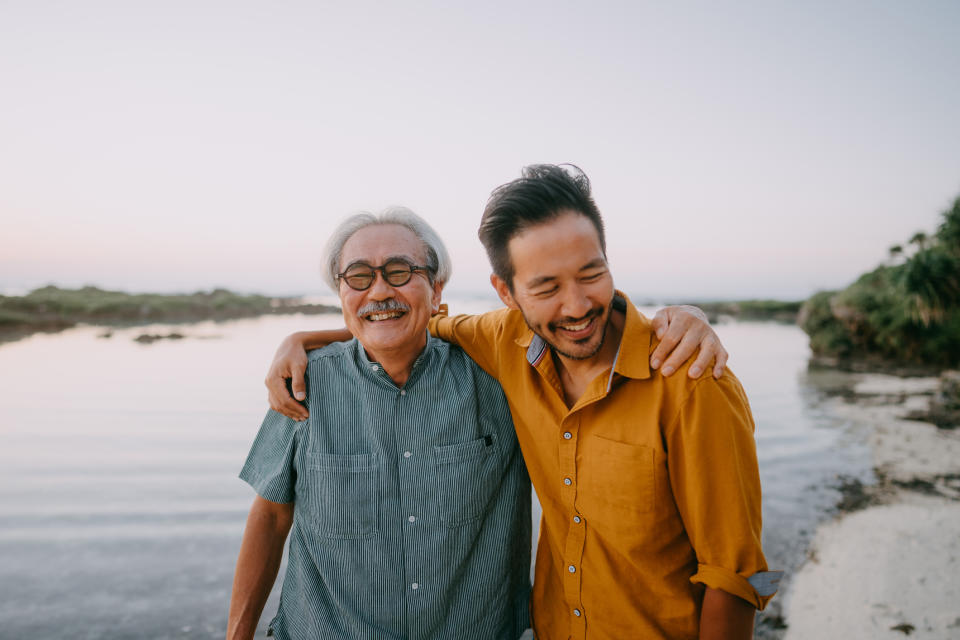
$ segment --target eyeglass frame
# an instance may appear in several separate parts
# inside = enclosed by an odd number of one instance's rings
[[[336,274],[337,281],[345,282],[352,290],[359,291],[365,291],[372,287],[376,280],[378,271],[385,283],[394,288],[402,287],[409,283],[415,272],[425,272],[429,282],[433,285],[436,269],[429,266],[416,265],[401,257],[389,258],[386,262],[379,266],[374,266],[362,261],[357,261],[350,264],[344,272]],[[347,272],[353,267],[359,265],[367,267],[372,271],[372,277],[369,284],[365,287],[359,288],[352,285],[347,280]],[[387,276],[385,268],[392,263],[401,263],[409,268],[409,276],[404,282],[397,284],[392,283]]]

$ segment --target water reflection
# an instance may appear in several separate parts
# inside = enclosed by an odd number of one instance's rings
[[[223,637],[232,572],[252,491],[235,477],[266,408],[262,377],[280,336],[304,327],[340,326],[339,316],[279,316],[222,323],[204,323],[175,329],[188,337],[139,345],[133,338],[143,333],[166,334],[172,330],[164,326],[114,330],[110,339],[98,338],[103,329],[90,327],[34,337],[0,346],[3,393],[0,406],[0,618],[9,637],[122,638]],[[839,472],[858,477],[870,473],[864,446],[844,439],[844,426],[824,402],[833,382],[807,369],[806,337],[796,327],[762,323],[730,323],[717,328],[732,357],[730,364],[748,391],[757,422],[757,438],[764,492],[765,546],[772,566],[793,569],[802,561],[807,539],[837,495],[829,489]],[[276,608],[276,592],[266,611]]]

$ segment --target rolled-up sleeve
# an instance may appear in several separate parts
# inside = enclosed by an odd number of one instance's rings
[[[270,410],[265,417],[239,476],[243,480],[247,482],[264,499],[277,503],[294,503],[296,478],[294,461],[301,423],[296,422],[278,413]]]
[[[719,381],[707,376],[698,380],[673,421],[665,431],[670,481],[684,525],[697,557],[698,569],[690,581],[730,593],[763,610],[775,591],[778,572],[768,572],[761,545],[761,493],[754,436],[754,423],[746,397],[740,384],[732,374],[726,374]]]

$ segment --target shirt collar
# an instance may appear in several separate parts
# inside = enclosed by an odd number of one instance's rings
[[[625,294],[616,289],[613,303],[614,309],[625,313],[624,327],[619,348],[614,363],[613,372],[627,377],[641,379],[651,377],[649,363],[652,329],[650,320],[640,313]],[[545,341],[528,327],[514,342],[519,346],[526,349],[526,360],[535,368],[549,351],[549,347]]]
[[[649,363],[652,338],[652,328],[651,321],[639,312],[627,296],[619,291],[615,291],[615,306],[618,298],[624,306],[625,322],[614,370],[617,373],[632,378],[643,379],[651,376]]]
[[[395,386],[392,380],[379,363],[369,359],[361,343],[354,337],[354,351],[356,362],[360,369],[364,371],[366,375],[371,375],[379,381]],[[413,384],[430,361],[433,353],[438,347],[442,347],[445,343],[434,337],[427,331],[427,338],[425,346],[413,364],[410,375],[404,387],[409,387]]]

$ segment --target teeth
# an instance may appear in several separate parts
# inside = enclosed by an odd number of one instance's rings
[[[592,319],[588,319],[579,324],[575,325],[561,325],[561,329],[562,328],[569,331],[579,331],[585,329],[590,323]]]
[[[376,314],[372,314],[367,316],[368,320],[373,321],[380,321],[399,317],[403,314],[398,311],[390,312]]]

